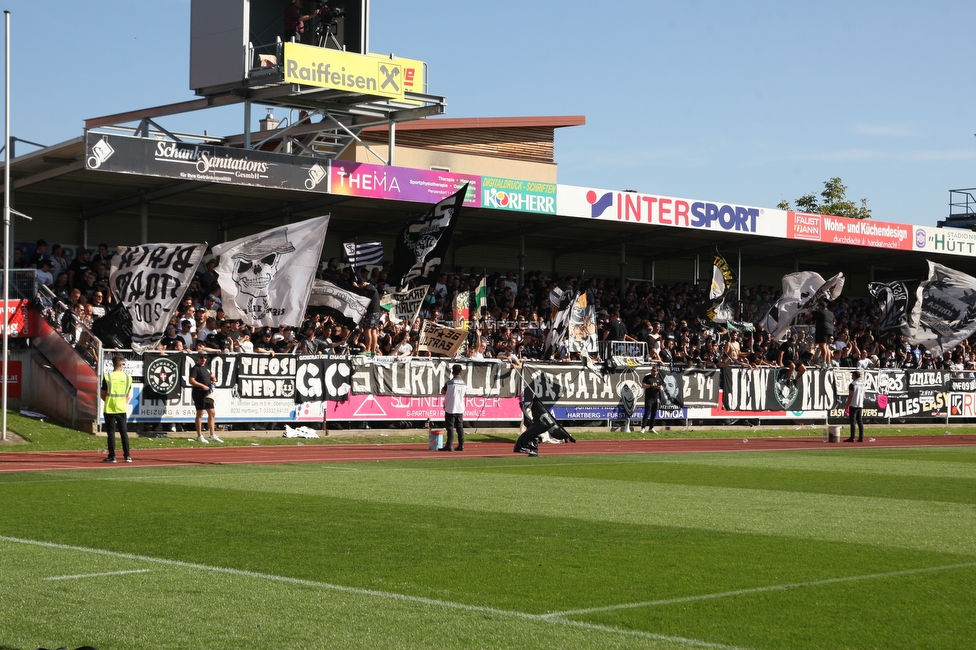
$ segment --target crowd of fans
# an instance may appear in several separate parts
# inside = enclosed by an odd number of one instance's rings
[[[216,261],[209,251],[158,345],[159,350],[264,353],[328,353],[397,356],[425,356],[418,348],[422,320],[452,323],[457,293],[474,291],[484,277],[487,289],[486,313],[471,321],[465,354],[472,358],[541,359],[553,315],[552,296],[582,290],[596,318],[575,325],[577,335],[601,342],[632,342],[646,360],[681,367],[715,368],[730,365],[790,367],[792,377],[811,366],[976,370],[976,336],[964,341],[951,351],[935,358],[918,345],[912,347],[899,332],[879,332],[879,306],[862,299],[841,298],[797,319],[785,341],[774,341],[758,324],[780,296],[776,287],[767,285],[745,288],[734,306],[734,324],[717,324],[706,318],[707,294],[703,287],[690,282],[654,286],[648,281],[626,281],[622,287],[619,279],[587,279],[580,288],[575,277],[550,277],[539,271],[529,272],[520,286],[513,272],[485,274],[480,268],[440,274],[415,321],[393,324],[380,306],[380,297],[391,292],[392,263],[387,262],[367,270],[343,267],[335,257],[321,266],[320,277],[333,276],[375,292],[372,313],[357,327],[348,327],[313,309],[299,327],[251,328],[224,315]],[[90,326],[114,306],[108,280],[111,253],[105,243],[95,252],[82,250],[70,261],[62,247],[39,240],[32,255],[14,255],[20,267],[37,269],[37,279],[51,290],[44,315],[69,343],[84,347]],[[552,352],[555,359],[579,359],[580,353],[564,342]],[[599,345],[588,356],[599,357],[607,348]]]

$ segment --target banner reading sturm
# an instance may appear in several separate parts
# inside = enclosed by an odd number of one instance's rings
[[[465,395],[509,398],[519,396],[521,381],[510,365],[499,361],[488,361],[482,362],[445,359],[415,359],[405,362],[388,358],[366,359],[364,363],[356,367],[353,379],[353,394],[391,395],[409,397],[440,396],[442,388],[452,376],[451,367],[456,363],[462,366],[462,375],[467,387]]]

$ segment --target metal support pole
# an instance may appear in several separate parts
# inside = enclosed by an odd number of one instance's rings
[[[251,147],[251,101],[244,101],[244,148],[249,150]]]
[[[394,166],[395,164],[396,129],[396,122],[391,122],[389,126],[389,140],[388,163],[389,166]]]
[[[149,212],[149,205],[147,201],[143,200],[140,203],[140,227],[141,231],[140,235],[142,244],[148,244],[149,240],[148,228]]]
[[[524,232],[520,232],[519,241],[519,270],[518,283],[521,288],[525,283],[525,259],[526,255],[525,250],[525,237]]]
[[[4,226],[3,275],[3,324],[2,347],[2,406],[2,422],[0,426],[2,433],[2,440],[6,441],[7,437],[8,378],[9,300],[9,286],[10,238],[10,196],[11,192],[10,179],[11,156],[10,119],[10,10],[4,12],[5,16],[5,100],[4,117],[5,147],[4,184],[4,208],[3,212]]]
[[[621,299],[625,296],[626,284],[626,242],[622,240],[620,246],[620,295]]]
[[[737,279],[737,289],[736,287],[737,295],[737,301],[741,301],[742,268],[742,253],[740,247],[737,252],[738,254]]]

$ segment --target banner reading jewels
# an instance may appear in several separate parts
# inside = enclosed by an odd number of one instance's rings
[[[260,151],[201,144],[186,143],[88,132],[86,139],[86,169],[188,180],[284,189],[329,192],[328,162]]]

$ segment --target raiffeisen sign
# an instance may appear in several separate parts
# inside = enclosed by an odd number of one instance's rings
[[[416,65],[405,65],[394,59],[350,53],[337,50],[292,43],[284,43],[283,66],[285,82],[316,87],[403,100],[406,90],[417,91]]]

